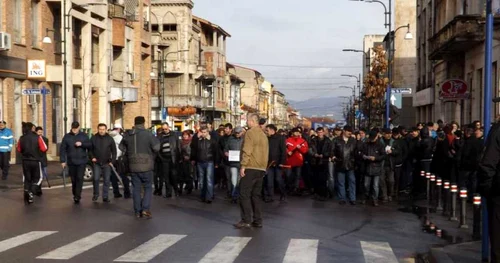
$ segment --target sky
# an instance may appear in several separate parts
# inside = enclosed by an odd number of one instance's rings
[[[350,96],[353,92],[348,89],[338,89],[340,85],[354,86],[356,80],[339,76],[343,74],[351,74],[358,75],[362,70],[362,53],[341,52],[343,48],[363,49],[363,36],[370,34],[384,34],[388,31],[384,26],[384,9],[380,4],[340,0],[311,0],[307,1],[291,0],[194,0],[193,14],[217,24],[231,34],[227,44],[227,61],[257,70],[280,91],[286,95],[286,99],[299,101],[321,97]]]

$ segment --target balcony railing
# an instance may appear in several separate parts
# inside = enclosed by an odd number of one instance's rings
[[[108,7],[108,16],[111,18],[126,18],[125,8],[123,5],[113,4],[109,4]]]
[[[480,15],[458,15],[429,39],[430,45],[430,52],[429,59],[434,60],[445,60],[452,56],[462,53],[481,43],[484,39],[484,18]]]

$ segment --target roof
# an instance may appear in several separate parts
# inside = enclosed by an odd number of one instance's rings
[[[228,37],[231,37],[231,35],[221,27],[215,24],[210,22],[210,21],[204,19],[193,15],[194,16],[192,16],[194,20],[198,20],[201,23],[213,28],[214,29],[219,31],[223,34]]]
[[[231,65],[230,68],[233,67],[231,68],[236,68],[236,67],[248,70],[253,71],[257,73],[262,76],[262,74],[256,70],[254,69],[249,68],[238,65],[228,63],[226,64]]]

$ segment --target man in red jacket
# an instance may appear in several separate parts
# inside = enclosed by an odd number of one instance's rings
[[[308,151],[308,144],[306,140],[301,137],[301,133],[299,128],[292,129],[292,136],[286,140],[287,158],[287,163],[291,168],[287,172],[288,189],[294,194],[299,194],[299,182],[301,173],[301,169],[303,165],[304,160],[304,156]]]

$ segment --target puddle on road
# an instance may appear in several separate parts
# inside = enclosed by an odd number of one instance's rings
[[[417,215],[420,220],[422,224],[421,229],[424,233],[428,233],[436,236],[446,241],[450,244],[454,244],[472,241],[479,240],[479,239],[471,237],[469,238],[462,236],[460,236],[455,233],[441,229],[439,225],[434,225],[430,216],[431,214],[435,214],[437,217],[436,212],[437,212],[435,208],[424,207],[413,205],[406,205],[405,207],[398,209],[400,212],[407,213],[411,213]],[[440,229],[441,233],[437,233]],[[472,222],[469,223],[472,224]]]

